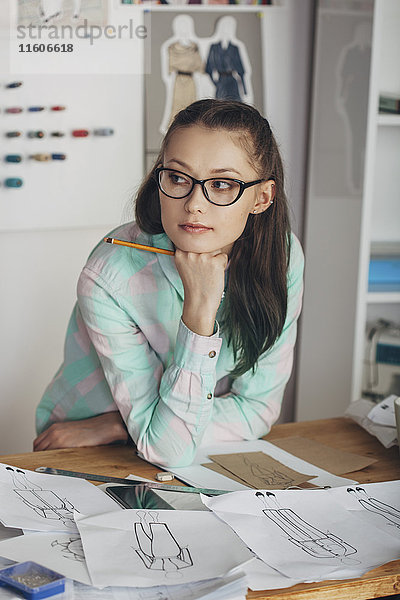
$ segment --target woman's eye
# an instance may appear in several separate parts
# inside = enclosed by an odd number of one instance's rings
[[[227,191],[231,190],[233,186],[232,185],[233,182],[231,182],[224,180],[213,180],[212,183],[212,188],[216,191]]]
[[[172,183],[177,184],[183,184],[187,183],[187,179],[179,174],[173,173],[169,175],[169,177]]]

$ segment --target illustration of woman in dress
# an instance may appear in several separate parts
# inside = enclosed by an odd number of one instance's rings
[[[147,569],[155,570],[159,570],[167,572],[175,571],[192,566],[193,564],[190,553],[187,547],[181,547],[170,530],[167,524],[158,522],[159,513],[151,511],[149,512],[141,511],[137,511],[140,522],[134,523],[134,530],[136,541],[140,549],[135,550]]]
[[[160,129],[161,133],[165,133],[175,114],[198,98],[195,79],[195,73],[202,73],[204,69],[194,32],[193,19],[187,15],[178,15],[173,21],[173,37],[168,39],[161,47],[161,63],[162,77],[167,89],[164,115]]]
[[[250,78],[251,70],[246,49],[243,43],[236,39],[236,19],[231,16],[225,16],[218,20],[214,38],[215,42],[210,47],[205,70],[210,77],[215,86],[215,97],[219,99],[227,99],[247,102],[251,103],[253,99]]]

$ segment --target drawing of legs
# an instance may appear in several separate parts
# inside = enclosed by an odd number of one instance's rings
[[[280,472],[275,469],[269,469],[258,465],[257,463],[253,462],[248,458],[244,456],[244,462],[250,469],[253,475],[261,480],[261,483],[267,486],[271,486],[273,485],[277,488],[286,488],[293,484],[293,479],[289,478],[286,474]]]
[[[67,540],[61,542],[55,539],[51,544],[52,547],[60,546],[62,555],[66,558],[80,562],[85,562],[85,557],[81,539],[80,536],[72,536]]]
[[[75,528],[73,513],[74,507],[68,500],[60,498],[57,494],[50,490],[44,490],[39,484],[29,481],[24,471],[10,467],[6,467],[13,481],[14,493],[28,506],[43,518],[50,519],[61,520],[66,528]]]
[[[400,528],[400,510],[377,499],[369,496],[368,495],[364,488],[358,487],[354,488],[347,488],[347,493],[353,494],[363,508],[380,516],[387,520],[389,524],[393,525],[398,528]]]
[[[167,572],[179,570],[193,565],[190,553],[187,547],[181,547],[171,532],[167,524],[158,522],[159,513],[155,512],[136,511],[141,522],[134,523],[134,531],[138,547],[135,551],[148,569],[159,570]]]
[[[274,494],[269,492],[257,492],[256,497],[264,504],[263,514],[281,528],[286,535],[289,541],[300,548],[307,553],[316,558],[341,558],[357,552],[357,550],[337,536],[329,532],[325,533],[305,521],[291,509],[284,508],[280,507]]]

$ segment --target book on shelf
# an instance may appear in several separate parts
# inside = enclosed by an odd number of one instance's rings
[[[368,291],[373,292],[391,292],[400,291],[400,249],[398,243],[384,243],[380,244],[373,244],[371,251],[368,281]]]
[[[381,93],[379,97],[379,112],[382,113],[400,114],[400,94],[385,93]]]

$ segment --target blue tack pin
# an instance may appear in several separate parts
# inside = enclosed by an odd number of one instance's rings
[[[7,178],[4,182],[5,187],[14,188],[18,188],[22,186],[23,184],[23,180],[19,178]]]
[[[12,82],[6,85],[5,87],[8,88],[17,88],[21,86],[22,84],[22,82],[18,82],[19,81],[15,82]]]
[[[66,159],[66,155],[64,154],[56,153],[52,153],[51,156],[52,160],[64,160]]]
[[[111,128],[98,128],[93,131],[93,134],[99,136],[110,136],[114,134],[114,130]]]
[[[28,107],[28,111],[31,112],[39,112],[44,110],[44,107],[40,106],[30,106],[32,107]]]
[[[5,156],[5,161],[8,162],[13,163],[17,163],[21,162],[22,158],[22,156],[18,154],[10,154]]]

